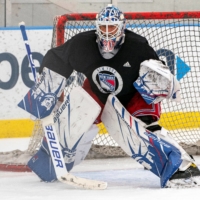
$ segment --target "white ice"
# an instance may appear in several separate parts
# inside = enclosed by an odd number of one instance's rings
[[[72,173],[78,176],[93,179],[100,180],[108,182],[108,188],[105,190],[87,190],[78,188],[74,188],[60,182],[48,183],[41,182],[39,178],[33,173],[0,172],[0,200],[74,200],[130,200],[183,200],[194,199],[198,200],[200,197],[200,188],[180,189],[160,189],[159,178],[143,168],[131,158],[119,158],[117,159],[109,159],[87,160],[83,161],[80,165],[75,167],[72,171]],[[0,139],[0,152],[12,150],[17,148],[24,151],[28,145],[28,138],[23,138],[21,139]],[[199,167],[200,165],[200,156],[194,156]]]

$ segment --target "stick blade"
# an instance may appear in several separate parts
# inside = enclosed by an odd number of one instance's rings
[[[84,189],[99,190],[103,190],[107,188],[107,182],[100,181],[88,179],[83,178],[74,176],[74,175],[67,173],[67,174],[60,177],[58,177],[58,180],[63,183],[77,187],[84,188]]]

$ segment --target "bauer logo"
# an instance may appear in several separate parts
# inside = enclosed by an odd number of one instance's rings
[[[46,130],[48,139],[49,147],[52,157],[52,159],[56,167],[63,168],[64,166],[64,164],[62,160],[61,161],[61,156],[63,156],[59,153],[61,153],[59,150],[59,145],[60,145],[57,141],[55,137],[55,132],[54,134],[53,127],[51,126],[46,126],[45,128]]]
[[[46,73],[43,71],[41,75],[39,80],[38,81],[33,87],[34,88],[32,88],[34,92],[36,91],[44,80],[45,79]]]
[[[58,110],[55,114],[53,120],[54,118],[54,123],[56,123],[62,113],[65,111],[66,107],[69,107],[70,105],[69,95],[68,95],[66,100],[62,103]],[[69,108],[68,111],[70,112]]]

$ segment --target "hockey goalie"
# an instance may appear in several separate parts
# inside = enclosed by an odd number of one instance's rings
[[[45,56],[41,65],[39,81],[30,90],[19,104],[20,107],[45,122],[45,126],[49,124],[54,124],[59,140],[60,146],[64,160],[66,169],[69,173],[73,168],[84,160],[91,146],[93,138],[98,134],[98,129],[96,125],[102,121],[111,136],[128,155],[160,178],[160,185],[162,188],[171,187],[195,187],[200,186],[200,172],[195,162],[169,134],[167,130],[157,124],[161,114],[161,101],[165,99],[172,101],[180,102],[180,87],[179,83],[164,62],[159,59],[156,53],[145,38],[127,29],[126,28],[126,20],[123,13],[116,7],[110,4],[97,14],[96,21],[96,30],[87,31],[76,35],[61,46],[49,50]],[[44,181],[49,182],[55,181],[58,177],[55,170],[55,166],[61,166],[60,160],[57,164],[52,164],[57,154],[51,154],[45,137],[39,150],[30,160],[28,164],[31,169]],[[64,101],[60,103],[59,99],[65,87],[71,87],[67,83],[74,70],[84,74],[86,78],[82,88],[72,88],[71,93],[66,95]],[[52,149],[54,144],[52,141],[51,145]]]

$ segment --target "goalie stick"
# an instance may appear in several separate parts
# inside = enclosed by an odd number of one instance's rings
[[[37,82],[36,77],[36,70],[32,57],[32,55],[30,47],[28,40],[28,39],[25,28],[25,24],[24,22],[20,22],[19,25],[22,35],[25,46],[26,47],[27,55],[31,68],[32,73],[34,78],[34,81]]]
[[[59,142],[58,135],[57,135],[53,120],[53,116],[52,114],[47,117],[41,120],[45,134],[53,163],[56,175],[58,180],[63,183],[77,187],[79,187],[87,189],[106,189],[107,185],[107,183],[106,182],[88,179],[77,177],[73,175],[66,170],[65,164],[63,156]],[[26,23],[22,22],[20,23],[19,24],[20,28],[26,48],[27,54],[31,67],[32,72],[34,77],[35,83],[37,83],[36,71],[35,66],[32,59],[32,55],[28,41],[27,34],[26,36],[25,24]],[[56,112],[55,115],[57,114]]]
[[[57,177],[59,181],[65,183],[69,185],[80,187],[87,189],[106,189],[107,185],[107,183],[105,182],[88,179],[77,177],[67,172],[63,156],[59,142],[58,136],[56,132],[55,126],[54,126],[52,121],[53,119],[53,117],[51,115],[42,120],[42,122],[45,134],[48,144],[51,156],[56,174]]]

